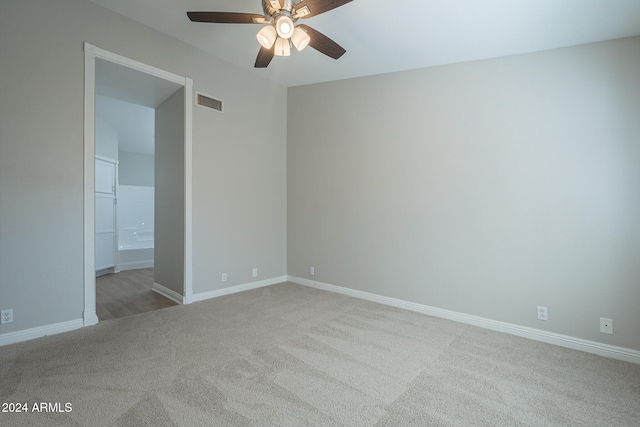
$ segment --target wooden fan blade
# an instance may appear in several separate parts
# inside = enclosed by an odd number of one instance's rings
[[[297,27],[303,29],[310,37],[309,46],[334,59],[339,58],[347,51],[328,37],[308,26],[300,23]]]
[[[306,7],[308,7],[309,12],[301,16],[303,18],[309,18],[323,13],[341,6],[348,3],[353,0],[303,0],[295,6],[295,10],[298,11]]]
[[[262,46],[257,56],[256,61],[254,67],[257,68],[267,68],[274,56],[274,47],[267,49]]]
[[[218,12],[187,12],[189,19],[193,22],[216,23],[246,24],[255,23],[256,20],[264,22],[264,15],[244,13]]]

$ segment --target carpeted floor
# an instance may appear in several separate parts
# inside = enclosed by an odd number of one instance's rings
[[[289,283],[285,283],[183,306],[178,306],[101,323],[93,327],[0,348],[0,403],[27,403],[29,413],[0,413],[1,426],[218,426],[253,425],[276,426],[328,425],[551,426],[640,426],[640,366],[528,340]],[[56,412],[33,412],[33,405],[47,402]]]

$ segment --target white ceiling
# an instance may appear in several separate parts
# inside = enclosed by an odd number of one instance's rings
[[[640,0],[356,0],[318,16],[300,20],[331,38],[346,49],[347,53],[336,61],[308,47],[302,52],[293,51],[289,58],[275,57],[267,69],[253,69],[259,46],[254,35],[262,26],[249,24],[216,24],[192,23],[186,16],[186,11],[209,11],[262,13],[261,0],[165,0],[159,4],[157,0],[90,0],[96,3],[230,62],[259,74],[288,87],[306,84],[524,53],[640,35]]]
[[[106,60],[96,59],[96,94],[130,103],[136,104],[154,109],[163,102],[171,95],[183,86],[176,83],[130,68]]]

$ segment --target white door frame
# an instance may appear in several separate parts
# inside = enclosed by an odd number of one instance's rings
[[[192,141],[192,115],[193,79],[177,75],[119,55],[99,48],[89,43],[84,42],[85,59],[84,118],[84,276],[84,307],[83,316],[84,326],[97,324],[98,320],[96,312],[95,277],[95,209],[94,200],[95,180],[95,110],[96,58],[109,61],[132,69],[182,85],[185,89],[185,129],[184,140],[185,170],[184,183],[185,188],[184,272],[184,289],[182,297],[183,303],[188,304],[193,301],[192,274]]]

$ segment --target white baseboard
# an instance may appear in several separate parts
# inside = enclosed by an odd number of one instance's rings
[[[109,274],[117,272],[115,267],[110,267],[108,268],[103,269],[99,270],[96,270],[96,277],[98,277]]]
[[[179,304],[183,304],[184,302],[183,296],[176,292],[159,284],[154,282],[151,290]]]
[[[183,298],[183,303],[186,304],[190,304],[195,301],[193,299],[193,294],[192,290],[188,290],[185,294]]]
[[[150,268],[154,267],[154,261],[153,259],[151,260],[141,261],[137,261],[121,262],[119,266],[119,271],[123,271],[139,269]]]
[[[564,347],[615,359],[640,364],[640,351],[582,339],[532,328],[484,318],[429,306],[361,291],[310,280],[293,276],[287,276],[287,280],[294,283],[336,293],[425,314],[487,329]]]
[[[48,325],[33,328],[19,331],[2,334],[0,336],[0,346],[21,342],[56,334],[66,332],[84,327],[83,319],[74,320]]]
[[[131,249],[122,249],[118,250],[118,255],[119,261],[117,267],[120,271],[122,271],[137,269],[150,268],[154,267],[154,248],[133,248]]]
[[[91,326],[99,323],[99,318],[98,320],[97,314],[95,310],[90,310],[92,311],[85,311],[83,315],[83,326]]]
[[[282,276],[273,278],[239,285],[238,285],[220,289],[203,293],[194,294],[192,297],[193,302],[201,301],[235,293],[268,286],[288,281],[288,276]]]

